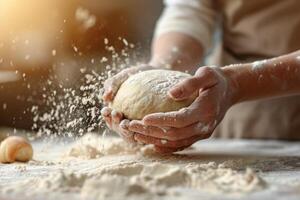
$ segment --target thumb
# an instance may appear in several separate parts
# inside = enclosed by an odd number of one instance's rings
[[[194,76],[186,79],[179,83],[169,90],[169,96],[175,100],[183,100],[188,98],[196,92],[201,89],[205,89],[211,87],[217,83],[217,75],[213,68],[206,67],[200,67],[202,68],[198,69]]]

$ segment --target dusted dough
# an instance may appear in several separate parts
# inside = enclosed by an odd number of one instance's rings
[[[158,112],[164,112],[175,111],[188,106],[192,103],[195,98],[195,96],[183,101],[175,101],[168,96],[168,92],[174,85],[183,80],[191,76],[190,75],[182,72],[167,70],[149,70],[133,75],[122,84],[117,93],[113,101],[110,106],[114,110],[122,112],[126,118],[133,120],[134,119],[138,120],[142,119],[145,115]]]

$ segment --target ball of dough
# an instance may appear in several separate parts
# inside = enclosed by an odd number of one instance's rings
[[[110,107],[117,111],[122,112],[126,118],[133,120],[140,120],[146,115],[153,113],[162,112],[167,112],[179,110],[190,105],[196,97],[195,95],[186,100],[180,101],[176,101],[169,97],[168,92],[171,88],[179,82],[191,76],[190,75],[182,72],[167,70],[151,70],[147,71],[141,72],[131,76],[122,84],[117,93],[113,101],[110,105]]]
[[[0,162],[5,163],[11,163],[16,161],[25,162],[26,162],[32,159],[33,155],[33,149],[31,145],[25,138],[18,136],[11,136],[7,138],[0,144]]]

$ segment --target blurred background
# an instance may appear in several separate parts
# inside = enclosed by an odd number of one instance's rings
[[[148,61],[150,45],[155,23],[163,8],[162,1],[158,0],[151,1],[147,0],[74,0],[70,1],[52,0],[0,0],[0,122],[0,126],[28,129],[32,127],[33,121],[32,106],[37,104],[41,107],[47,107],[47,101],[43,101],[45,91],[52,90],[62,87],[77,87],[80,83],[81,76],[80,69],[84,68],[94,68],[97,72],[105,70],[101,62],[101,58],[111,53],[105,47],[108,43],[114,47],[116,52],[121,52],[127,42],[135,45],[129,49],[133,62],[142,61]],[[54,83],[49,88],[49,76]]]

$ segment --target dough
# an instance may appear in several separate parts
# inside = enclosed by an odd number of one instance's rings
[[[0,162],[3,163],[12,163],[16,161],[25,162],[26,162],[32,159],[33,155],[33,149],[30,143],[25,138],[18,136],[11,136],[7,138],[0,144]]]
[[[146,115],[153,113],[160,112],[164,112],[175,111],[188,106],[192,103],[196,96],[195,95],[186,100],[182,101],[175,101],[168,96],[168,92],[174,85],[183,80],[191,76],[190,75],[182,72],[167,70],[149,70],[133,75],[122,84],[113,101],[110,106],[112,108],[123,113],[126,118],[133,120],[133,119],[140,120]]]

